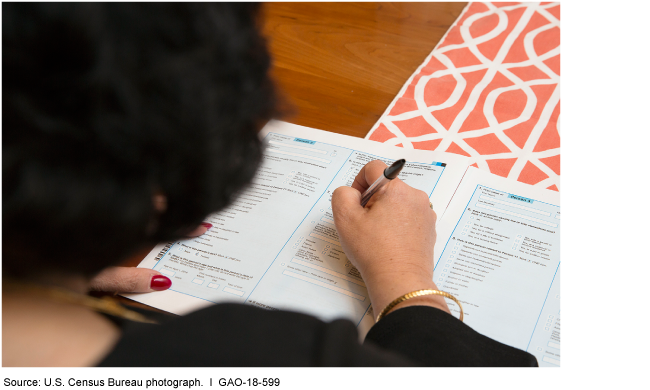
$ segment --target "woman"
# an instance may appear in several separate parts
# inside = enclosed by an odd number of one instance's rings
[[[125,270],[111,267],[151,244],[206,231],[200,224],[205,215],[222,209],[251,180],[263,153],[257,132],[276,112],[274,89],[268,75],[269,57],[256,28],[257,6],[249,4],[3,4],[3,14],[3,364],[17,366],[134,366],[465,365],[537,365],[533,356],[480,335],[450,315],[443,297],[432,295],[408,299],[389,310],[360,345],[354,324],[343,320],[326,323],[299,313],[263,310],[243,305],[221,304],[179,318],[138,313],[88,298],[84,293],[93,288],[124,290]],[[379,310],[398,297],[417,289],[437,289],[432,280],[436,217],[425,194],[396,179],[374,196],[366,209],[359,205],[360,193],[380,175],[385,166],[376,160],[362,169],[352,187],[338,188],[332,199],[334,217],[344,251],[364,277],[373,307]],[[125,288],[142,291],[169,288],[166,278],[153,271],[147,271],[144,284]]]

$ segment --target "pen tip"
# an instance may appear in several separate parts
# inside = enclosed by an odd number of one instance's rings
[[[404,158],[399,160],[395,161],[391,166],[385,169],[384,174],[386,178],[391,180],[397,177],[406,162]]]

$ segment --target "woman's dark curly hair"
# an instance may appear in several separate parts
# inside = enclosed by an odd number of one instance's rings
[[[152,243],[179,238],[201,222],[206,215],[225,207],[236,193],[251,180],[261,160],[262,147],[256,131],[275,114],[275,92],[268,74],[270,58],[257,28],[258,6],[254,4],[200,3],[120,3],[62,4],[2,3],[3,275],[21,279],[38,273],[61,272],[90,276]],[[167,210],[161,214],[154,209],[152,197],[159,192],[167,197]]]

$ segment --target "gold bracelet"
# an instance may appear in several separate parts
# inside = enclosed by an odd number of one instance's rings
[[[460,310],[460,314],[459,319],[463,322],[463,310],[461,305],[459,301],[453,296],[449,293],[437,290],[429,289],[424,289],[411,292],[403,295],[394,300],[383,309],[378,315],[376,321],[377,323],[386,314],[393,308],[398,304],[409,299],[422,296],[431,295],[439,295],[451,299],[459,306]]]

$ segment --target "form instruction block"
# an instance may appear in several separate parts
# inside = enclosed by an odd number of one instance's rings
[[[284,275],[293,277],[294,278],[302,280],[309,283],[317,285],[342,294],[346,295],[350,297],[361,301],[365,301],[366,297],[336,286],[330,285],[324,282],[319,281],[297,273],[290,271],[285,270],[283,273]]]

